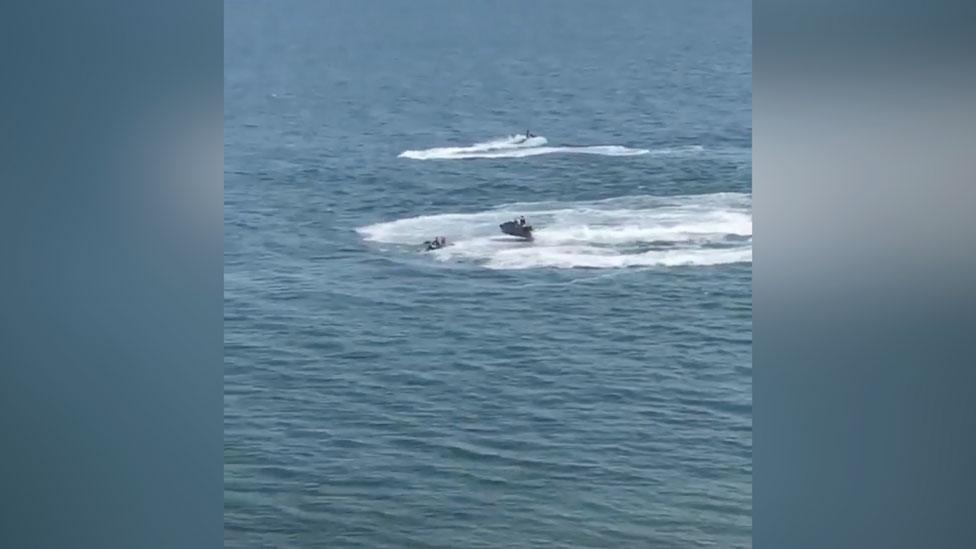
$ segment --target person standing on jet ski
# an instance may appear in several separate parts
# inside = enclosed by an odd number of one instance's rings
[[[519,221],[519,225],[523,227],[526,225],[526,221],[524,217],[525,216],[520,216]]]
[[[446,243],[446,237],[435,237],[433,240],[424,242],[427,251],[430,251],[442,248]]]

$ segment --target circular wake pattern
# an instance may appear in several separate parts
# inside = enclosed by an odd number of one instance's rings
[[[648,154],[652,151],[645,149],[637,149],[614,145],[580,146],[547,146],[548,140],[540,135],[529,138],[523,136],[511,136],[464,147],[442,147],[420,150],[406,150],[397,157],[419,160],[439,160],[485,158],[518,158],[557,153],[568,153],[610,156],[631,156]]]
[[[479,213],[421,216],[361,227],[357,231],[368,241],[414,247],[435,236],[446,236],[449,246],[429,253],[438,260],[471,262],[493,269],[561,268],[615,268],[643,266],[711,265],[752,261],[751,194],[735,193],[667,197],[632,196],[592,202],[554,202],[509,204]],[[535,240],[530,242],[503,235],[497,225],[523,214],[535,228]]]

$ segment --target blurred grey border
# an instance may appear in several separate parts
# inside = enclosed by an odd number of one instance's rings
[[[976,488],[976,347],[976,117],[975,4],[968,2],[808,2],[761,0],[754,3],[754,385],[754,546],[760,548],[976,547],[976,523],[972,498]]]
[[[0,22],[2,81],[0,88],[0,221],[2,229],[0,335],[0,417],[4,450],[0,454],[0,548],[173,548],[216,547],[222,544],[222,122],[223,4],[212,0],[176,1],[21,2],[5,6]]]

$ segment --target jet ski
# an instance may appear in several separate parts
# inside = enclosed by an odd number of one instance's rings
[[[443,248],[447,245],[445,237],[436,237],[430,241],[426,241],[422,244],[425,246],[425,251],[431,251]]]
[[[522,144],[524,143],[531,138],[537,137],[529,131],[527,130],[524,136],[515,141],[514,144]]]
[[[509,221],[504,223],[499,226],[502,232],[509,235],[530,240],[533,238],[532,233],[533,227],[516,221]]]

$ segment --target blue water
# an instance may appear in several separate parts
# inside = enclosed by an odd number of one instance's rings
[[[225,9],[225,538],[227,547],[747,547],[751,545],[751,6],[747,1],[517,2],[295,2],[231,1]],[[536,228],[536,242],[518,242],[499,233],[497,224],[523,214]],[[421,242],[442,234],[450,246],[428,254],[419,250]],[[524,143],[512,136],[528,129],[538,136]]]

